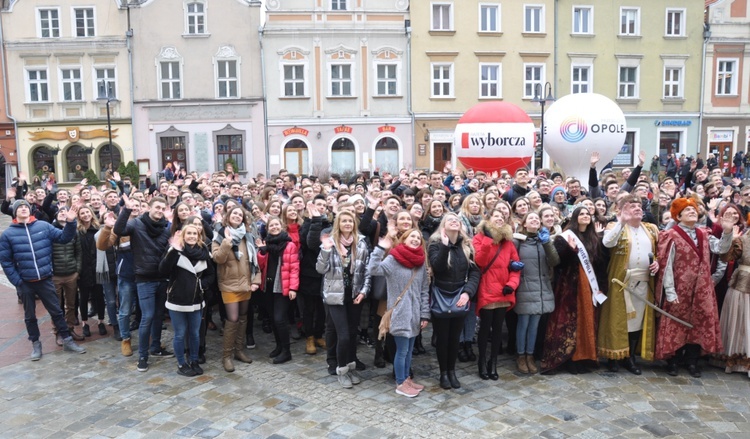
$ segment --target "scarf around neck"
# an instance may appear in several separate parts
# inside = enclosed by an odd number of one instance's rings
[[[206,247],[197,244],[193,245],[185,244],[181,252],[184,256],[188,258],[193,265],[200,261],[204,260],[208,260],[208,252]]]
[[[157,221],[155,221],[150,217],[148,212],[141,215],[141,219],[146,227],[147,234],[152,238],[155,238],[159,236],[163,233],[167,226],[167,221],[163,218]]]
[[[287,243],[292,241],[288,234],[284,230],[277,235],[267,235],[266,240],[266,247],[268,254],[272,257],[279,257],[286,247]]]
[[[348,254],[347,248],[352,246],[354,238],[354,234],[350,234],[349,238],[345,238],[343,235],[339,235],[339,254],[343,257]]]
[[[246,234],[245,224],[240,224],[240,227],[234,228],[228,226],[224,229],[230,232],[230,236],[232,240],[232,250],[234,253],[237,260],[240,260],[243,254],[239,249],[239,245]]]
[[[407,268],[412,269],[416,267],[423,266],[425,262],[425,254],[422,247],[415,248],[411,248],[403,244],[399,244],[391,249],[389,254],[393,256],[396,261]]]

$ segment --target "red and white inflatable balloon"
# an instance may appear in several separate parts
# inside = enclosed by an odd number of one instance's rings
[[[525,111],[513,104],[505,102],[485,102],[474,106],[467,111],[460,119],[454,133],[454,155],[467,169],[471,168],[477,171],[491,172],[504,169],[513,174],[517,168],[528,167],[535,148],[535,140],[536,134],[534,125],[531,119]]]

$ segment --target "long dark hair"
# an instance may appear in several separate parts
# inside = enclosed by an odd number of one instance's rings
[[[588,253],[589,258],[593,261],[598,259],[600,256],[600,240],[595,231],[595,215],[590,212],[586,206],[580,206],[574,210],[566,227],[565,230],[571,230],[583,243]],[[591,222],[582,233],[579,229],[578,217],[583,209],[587,211],[591,218]]]

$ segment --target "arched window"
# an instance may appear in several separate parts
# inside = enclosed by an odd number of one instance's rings
[[[119,167],[122,160],[121,157],[121,153],[118,147],[112,144],[112,153],[110,156],[110,149],[108,144],[99,148],[98,158],[98,162],[100,167],[100,178],[104,178],[106,171],[110,168],[110,164],[113,160],[114,164],[115,165],[111,168],[115,171],[117,171]]]
[[[284,156],[285,160],[284,167],[291,173],[296,175],[309,174],[310,172],[308,164],[309,152],[308,146],[303,140],[297,139],[289,140],[284,147]]]
[[[55,172],[55,157],[49,147],[42,145],[40,145],[33,150],[32,157],[32,166],[35,171],[42,169],[46,166],[50,172]],[[57,177],[60,179],[60,176]]]
[[[353,143],[350,139],[343,137],[335,140],[332,146],[331,157],[331,172],[342,174],[348,172],[354,172],[356,167],[355,147]]]
[[[384,137],[378,141],[375,146],[375,165],[380,168],[380,172],[389,172],[392,174],[398,173],[399,169],[399,151],[398,144],[394,138],[390,137]]]
[[[65,159],[64,161],[67,173],[67,181],[73,181],[78,180],[83,178],[84,174],[89,168],[89,154],[83,151],[83,147],[80,145],[72,145],[65,150]]]

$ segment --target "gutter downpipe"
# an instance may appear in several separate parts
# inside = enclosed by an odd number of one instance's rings
[[[131,122],[132,137],[133,159],[137,162],[138,158],[137,149],[137,144],[134,126],[135,115],[134,112],[134,79],[133,56],[133,48],[132,43],[134,34],[131,23],[130,6],[130,2],[126,3],[127,9],[127,27],[126,36],[128,56],[129,72],[129,86]],[[112,148],[110,144],[110,150]]]
[[[268,118],[267,103],[267,89],[265,69],[265,61],[263,41],[263,26],[259,26],[258,31],[261,60],[261,68],[262,84],[263,96],[264,128],[264,138],[265,160],[266,177],[270,178],[270,161]]]
[[[702,64],[700,88],[700,102],[697,138],[697,153],[701,152],[702,133],[703,117],[704,119],[705,85],[706,62],[707,44],[711,36],[710,25],[706,22],[704,25],[702,52]],[[709,146],[707,141],[707,148],[706,157],[708,157],[708,150]]]
[[[19,150],[20,152],[18,141],[18,124],[16,118],[11,115],[11,111],[9,103],[9,97],[7,91],[4,95],[4,100],[6,116],[13,122],[14,127],[16,150],[16,169],[19,174],[22,170],[21,165],[21,160],[19,160]],[[0,65],[2,69],[2,78],[3,84],[8,85],[7,80],[6,62],[4,46],[4,34],[2,22],[2,18],[0,18]],[[13,179],[8,177],[7,171],[6,174],[6,190],[10,187],[8,182]]]
[[[559,39],[558,31],[559,27],[558,23],[559,21],[559,0],[555,0],[554,7],[554,28],[553,69],[553,88],[556,88],[558,84],[558,61]],[[549,159],[545,164],[545,154],[543,151],[541,159],[541,165],[543,169],[549,166]],[[540,126],[540,130],[544,130],[544,126]],[[544,94],[544,90],[542,90],[542,95]]]
[[[416,132],[415,134],[416,126],[415,115],[412,106],[412,83],[411,60],[411,32],[410,19],[409,21],[409,25],[405,27],[405,31],[407,40],[407,44],[406,48],[407,54],[407,91],[408,89],[407,98],[407,110],[410,116],[412,128],[411,132],[412,141],[413,165],[416,170],[417,145],[416,144]],[[403,162],[399,166],[404,167]]]

